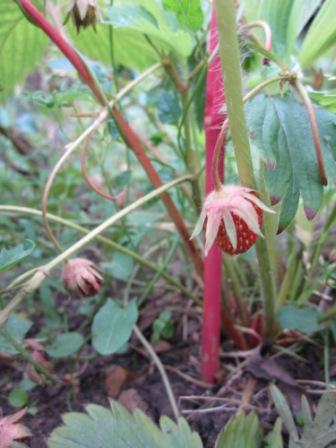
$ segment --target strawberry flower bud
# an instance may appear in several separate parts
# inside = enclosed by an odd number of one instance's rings
[[[98,8],[96,0],[71,0],[68,8],[68,12],[71,16],[75,26],[76,26],[77,32],[79,32],[81,27],[85,28],[92,25],[95,30],[95,25],[97,20]]]
[[[242,253],[246,251],[255,244],[258,236],[263,236],[261,231],[262,219],[262,211],[273,213],[275,212],[269,208],[257,197],[257,193],[252,189],[240,186],[230,185],[223,185],[219,191],[214,191],[209,194],[204,203],[201,214],[197,222],[191,238],[196,237],[202,230],[206,222],[205,241],[205,254],[206,256],[215,242],[223,251],[232,254]]]
[[[76,258],[66,262],[63,272],[63,281],[66,287],[69,291],[82,297],[88,297],[97,294],[101,287],[103,279],[98,269],[94,263],[84,258]]]

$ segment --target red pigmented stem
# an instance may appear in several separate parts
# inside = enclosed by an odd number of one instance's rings
[[[307,92],[305,88],[297,78],[292,83],[292,84],[301,97],[307,111],[312,131],[313,138],[316,156],[321,182],[322,185],[327,185],[328,181],[326,176],[322,153],[320,140],[318,128],[315,111],[313,105]]]
[[[267,52],[271,52],[272,48],[272,32],[271,28],[268,23],[262,20],[258,20],[260,21],[251,22],[244,26],[248,29],[257,28],[262,28],[264,32],[265,36],[265,42],[263,46],[255,37],[256,42],[257,40],[259,44],[259,45],[264,48]],[[265,65],[269,65],[269,60],[266,56],[263,59],[263,64]]]
[[[272,51],[272,31],[270,25],[266,22],[262,20],[257,21],[251,22],[245,25],[245,28],[251,29],[252,28],[262,28],[264,32],[265,36],[265,41],[264,46],[265,50],[269,52]]]
[[[142,165],[155,188],[161,186],[162,182],[158,174],[147,155],[142,145],[141,141],[122,115],[119,110],[113,107],[112,112],[117,125],[126,143],[133,151]],[[203,262],[199,252],[192,240],[190,238],[189,233],[181,216],[174,204],[168,193],[163,193],[161,197],[171,218],[175,225],[188,249],[196,269],[199,275],[203,275]]]
[[[221,128],[215,145],[213,157],[212,162],[212,174],[215,186],[216,191],[220,191],[222,186],[221,176],[219,170],[219,165],[221,154],[224,149],[226,141],[228,126],[228,119],[226,118]]]
[[[100,103],[105,105],[105,101],[92,75],[84,62],[77,52],[72,48],[55,28],[49,23],[41,12],[32,4],[30,0],[21,0],[21,5],[25,12],[38,27],[42,29],[47,36],[48,36],[75,67],[81,78],[90,88],[93,92]]]
[[[204,261],[204,301],[202,331],[201,364],[201,375],[203,380],[209,383],[214,383],[219,369],[219,356],[222,310],[222,287],[221,283],[222,275],[222,254],[219,248],[214,245],[207,256]],[[218,157],[216,165],[215,177],[212,169],[216,143],[218,139],[223,121],[225,117],[222,112],[225,101],[224,94],[224,90],[219,56],[216,56],[209,65],[207,76],[205,114],[204,119],[206,142],[206,193],[208,194],[215,188],[215,178],[220,185],[224,176],[224,162],[223,151],[218,151]],[[213,8],[211,21],[209,53],[212,53],[218,44],[216,18],[214,7]],[[226,323],[232,322],[226,312],[223,316],[228,318],[224,321],[225,330],[234,341],[231,330],[235,325],[227,326]]]
[[[99,102],[104,106],[108,105],[104,96],[88,68],[80,56],[48,21],[38,9],[32,4],[30,0],[21,0],[21,6],[27,15],[57,46],[77,70],[81,78],[90,88]],[[152,183],[155,187],[159,187],[163,185],[161,179],[153,166],[142,145],[141,140],[136,133],[128,124],[125,119],[116,108],[110,109],[109,107],[109,111],[115,120],[126,143],[134,152],[139,160]],[[190,240],[189,234],[184,222],[179,212],[175,206],[168,193],[163,193],[162,198],[167,210],[189,251],[192,260],[198,273],[203,275],[203,263],[200,254],[193,241]]]

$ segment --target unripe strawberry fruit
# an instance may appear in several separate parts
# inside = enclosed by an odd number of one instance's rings
[[[232,255],[245,252],[255,244],[258,236],[263,236],[261,231],[262,219],[262,211],[273,213],[275,212],[260,201],[255,191],[249,188],[232,185],[222,186],[220,190],[211,192],[206,199],[202,209],[201,215],[195,227],[192,238],[199,234],[202,230],[205,223],[206,228],[205,243],[205,254],[206,256],[215,242],[223,251]]]

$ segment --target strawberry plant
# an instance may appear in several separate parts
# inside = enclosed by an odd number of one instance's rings
[[[122,447],[125,439],[136,446],[161,447],[173,448],[182,446],[191,447],[203,447],[202,443],[197,433],[191,431],[186,421],[180,418],[176,424],[166,417],[160,417],[160,430],[142,413],[138,411],[132,416],[117,403],[111,403],[111,410],[92,405],[87,407],[87,414],[70,413],[63,416],[64,425],[54,431],[49,441],[49,448],[71,448],[79,445],[84,448],[88,447],[97,442],[97,436],[102,448],[108,448],[113,440],[113,446]],[[279,413],[280,417],[276,422],[273,429],[265,437],[260,424],[257,415],[253,412],[248,415],[241,413],[231,419],[220,433],[216,441],[215,448],[238,448],[242,447],[255,448],[263,447],[272,448],[284,448],[284,443],[281,433],[281,428],[284,423],[290,434],[289,448],[296,448],[307,446],[317,448],[325,448],[336,440],[336,429],[332,423],[335,412],[335,397],[332,393],[326,394],[320,399],[316,411],[315,418],[313,418],[309,404],[305,396],[302,397],[304,424],[300,435],[289,407],[283,395],[277,387],[272,386],[271,391],[275,406]],[[78,427],[85,428],[84,432],[78,432]]]

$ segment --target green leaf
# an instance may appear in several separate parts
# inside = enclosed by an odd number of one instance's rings
[[[109,299],[105,305],[99,310],[94,319],[92,326],[92,343],[97,352],[103,355],[109,355],[118,351],[127,343],[132,333],[133,327],[136,322],[138,315],[137,306],[135,301],[130,302],[125,308],[121,308],[115,301]]]
[[[244,6],[248,20],[253,21],[258,20],[262,20],[268,23],[272,30],[272,50],[280,57],[288,60],[294,49],[295,38],[297,37],[300,21],[300,14],[302,10],[302,3],[310,3],[310,0],[244,0]]]
[[[13,338],[19,343],[22,341],[29,330],[33,324],[28,320],[23,318],[17,314],[11,314],[5,325],[5,329],[9,334]],[[11,355],[15,355],[18,353],[14,347],[0,334],[0,353],[3,353]]]
[[[166,441],[167,447],[176,448],[202,448],[203,446],[200,437],[197,433],[192,431],[185,419],[179,417],[177,424],[167,417],[160,417],[160,426],[163,433],[165,434],[167,442]]]
[[[272,431],[266,436],[265,440],[266,444],[266,448],[283,448],[282,429],[282,422],[280,418],[278,418]]]
[[[26,405],[28,401],[28,395],[26,391],[22,389],[18,388],[13,388],[15,389],[12,389],[8,397],[9,404],[14,407],[16,408],[20,408]]]
[[[303,67],[306,67],[310,65],[336,43],[336,24],[335,20],[336,0],[326,0],[322,5],[305,38],[299,55],[299,60]]]
[[[299,36],[299,35],[307,24],[309,20],[313,15],[320,5],[322,0],[294,0],[294,4],[292,9],[292,13],[290,19],[290,23],[289,28],[294,34],[295,32],[295,37]]]
[[[266,178],[269,191],[275,202],[283,198],[280,216],[279,227],[282,231],[295,217],[300,195],[304,202],[306,215],[310,220],[314,217],[322,203],[323,195],[323,189],[320,179],[311,128],[305,107],[290,95],[282,97],[277,96],[267,97],[263,95],[257,95],[246,107],[247,120],[252,139],[255,143],[267,165]],[[336,116],[316,106],[316,112],[321,141],[322,150],[328,178],[331,184],[336,178]]]
[[[330,112],[335,113],[336,113],[336,94],[334,90],[332,91],[309,91],[309,96],[317,103],[321,106],[323,107]]]
[[[35,243],[32,241],[27,239],[22,243],[11,249],[2,249],[0,252],[0,272],[3,272],[9,270],[22,260],[32,253],[35,247]]]
[[[68,413],[63,416],[64,426],[54,430],[48,442],[48,448],[90,448],[94,447],[105,448],[124,448],[128,447],[141,448],[202,448],[202,443],[200,437],[190,429],[187,422],[181,417],[176,424],[165,416],[160,421],[161,430],[144,414],[137,409],[132,416],[120,404],[113,402],[110,410],[98,405],[87,405],[87,414],[79,413]]]
[[[241,413],[228,422],[221,433],[220,433],[216,442],[215,448],[240,448],[244,447],[255,448],[261,448],[262,436],[262,430],[256,414],[252,413],[246,416],[245,414]]]
[[[84,30],[78,35],[69,20],[68,29],[77,48],[86,55],[109,65],[111,64],[111,41],[110,26],[113,25],[113,53],[115,62],[129,68],[142,70],[159,60],[159,56],[156,51],[150,44],[144,35],[146,35],[160,52],[172,53],[181,58],[189,57],[193,48],[193,39],[190,33],[180,27],[176,19],[171,14],[166,12],[155,0],[120,0],[114,2],[113,6],[107,9],[108,20],[97,26],[96,33],[91,27]]]
[[[302,400],[304,427],[299,436],[293,417],[287,402],[284,396],[276,386],[271,385],[271,393],[276,409],[280,416],[289,433],[289,448],[321,448],[332,447],[331,442],[335,442],[336,438],[336,425],[333,424],[336,412],[336,396],[334,392],[328,392],[323,395],[317,407],[315,418],[313,420],[308,402],[305,397]]]
[[[316,410],[315,417],[312,422],[304,426],[304,428],[300,443],[300,447],[303,446],[306,448],[324,448],[327,446],[331,448],[330,442],[335,442],[336,438],[336,425],[333,424],[336,413],[336,397],[334,392],[327,392],[321,397]]]
[[[22,13],[19,7],[14,2],[2,1],[0,3],[0,18],[1,16],[0,29],[0,102],[4,100],[17,84],[23,81],[27,75],[33,71],[35,67],[42,57],[47,47],[48,41],[43,32],[29,22]]]
[[[296,330],[307,334],[311,334],[320,330],[323,328],[318,321],[320,314],[314,309],[309,307],[305,307],[299,308],[292,305],[284,305],[280,310],[277,315],[277,319],[282,328],[290,330]]]
[[[182,111],[181,106],[179,102],[179,98],[175,90],[165,90],[161,88],[160,89],[156,89],[149,94],[148,99],[148,103],[155,106],[157,113],[158,117],[162,123],[167,124],[173,124],[177,125],[181,116]]]
[[[116,252],[113,256],[112,261],[107,263],[102,263],[102,267],[106,273],[117,279],[123,280],[127,280],[132,272],[134,263],[132,258],[124,254]]]
[[[174,333],[174,326],[171,317],[171,312],[167,310],[165,310],[160,313],[158,317],[153,323],[153,330],[151,340],[153,342],[155,342],[161,339],[161,338],[168,339],[172,337]]]
[[[50,345],[45,348],[49,356],[55,358],[64,358],[69,356],[77,352],[79,348],[83,345],[84,339],[82,335],[76,332],[70,332],[57,335],[55,341]]]
[[[203,23],[203,12],[201,6],[200,0],[163,0],[163,5],[165,9],[173,11],[176,15],[179,22],[191,29],[191,30],[196,31],[202,27]]]
[[[293,417],[287,402],[283,394],[274,384],[270,386],[271,395],[277,411],[282,420],[290,434],[293,439],[298,439],[298,434]]]

